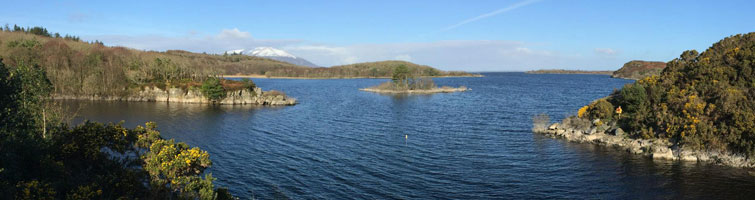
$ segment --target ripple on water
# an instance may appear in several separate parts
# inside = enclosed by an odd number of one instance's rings
[[[85,118],[100,121],[125,121],[129,127],[155,120],[164,136],[198,146],[210,152],[213,165],[209,170],[217,180],[217,185],[229,188],[232,193],[242,198],[272,199],[276,194],[298,199],[541,199],[546,198],[569,199],[724,198],[748,198],[755,195],[755,179],[741,170],[702,164],[671,162],[658,162],[611,148],[571,143],[531,133],[531,116],[545,112],[555,121],[573,113],[580,107],[631,81],[599,75],[538,75],[519,73],[490,73],[482,78],[435,78],[437,85],[467,86],[473,90],[461,93],[409,96],[393,96],[362,92],[356,89],[379,84],[382,79],[313,80],[253,79],[260,87],[283,91],[299,100],[299,105],[287,107],[212,106],[189,104],[102,102],[89,103],[80,113]],[[66,101],[72,106],[82,102]]]

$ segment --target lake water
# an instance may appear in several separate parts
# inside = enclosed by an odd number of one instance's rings
[[[631,82],[602,75],[538,75],[519,73],[487,73],[481,78],[435,78],[438,85],[456,86],[465,85],[473,90],[461,93],[407,96],[391,96],[359,91],[357,89],[379,84],[385,79],[305,80],[255,79],[256,84],[266,90],[280,90],[299,100],[300,104],[288,107],[220,106],[172,103],[65,101],[72,107],[80,106],[78,122],[83,118],[103,122],[124,120],[129,128],[153,120],[165,138],[172,138],[209,151],[214,165],[207,170],[217,178],[216,185],[228,187],[233,194],[242,198],[269,199],[283,197],[295,199],[484,199],[507,198],[521,199],[562,198],[636,199],[655,198],[755,198],[755,178],[743,170],[706,164],[654,160],[609,147],[572,143],[531,133],[531,117],[538,113],[548,113],[554,121],[575,113],[578,108]]]

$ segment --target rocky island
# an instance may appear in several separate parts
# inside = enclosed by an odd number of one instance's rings
[[[755,70],[751,60],[755,57],[755,32],[736,35],[721,40],[702,53],[693,50],[685,51],[680,57],[669,62],[667,67],[658,75],[646,77],[624,87],[605,98],[599,99],[578,110],[577,115],[566,118],[560,123],[551,124],[547,116],[539,115],[533,118],[533,131],[577,142],[582,142],[619,147],[633,153],[648,155],[654,158],[712,163],[736,167],[755,168],[755,117]]]
[[[378,93],[397,94],[424,94],[441,93],[445,93],[462,92],[468,89],[464,86],[456,88],[444,86],[445,87],[439,87],[427,89],[407,89],[403,90],[397,89],[383,89],[379,86],[368,88],[361,88],[360,91],[365,91]]]
[[[441,87],[437,87],[432,79],[428,77],[417,78],[414,74],[413,76],[405,65],[398,65],[393,71],[392,80],[369,88],[362,88],[359,90],[370,92],[392,94],[422,94],[443,93],[462,92],[468,90],[464,85],[456,88],[445,86]]]

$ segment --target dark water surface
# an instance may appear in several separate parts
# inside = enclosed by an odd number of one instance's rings
[[[299,99],[300,105],[285,107],[221,106],[186,104],[66,101],[71,106],[83,105],[79,112],[83,118],[104,122],[125,120],[128,128],[149,121],[156,121],[163,137],[176,139],[209,151],[214,165],[207,171],[217,178],[216,185],[230,188],[233,194],[245,199],[252,197],[267,199],[284,196],[296,199],[412,199],[574,198],[629,199],[642,198],[755,198],[755,177],[742,170],[703,164],[679,162],[660,162],[612,148],[566,142],[531,133],[531,115],[547,112],[553,120],[559,120],[595,99],[608,95],[612,90],[632,81],[610,78],[604,75],[536,75],[520,73],[488,73],[482,78],[435,78],[438,85],[467,86],[473,90],[462,93],[411,96],[390,96],[364,92],[357,90],[386,81],[376,79],[304,80],[254,79],[257,85],[267,90],[281,90]]]

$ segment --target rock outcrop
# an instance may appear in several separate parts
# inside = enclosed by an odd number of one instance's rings
[[[655,75],[659,75],[664,68],[666,67],[666,63],[662,62],[654,61],[646,61],[634,60],[624,64],[620,69],[613,72],[612,77],[617,78],[631,79],[638,80],[650,76]]]
[[[214,102],[209,100],[197,89],[169,88],[165,90],[155,87],[146,87],[130,95],[122,96],[99,96],[95,95],[89,96],[61,95],[55,95],[54,99],[68,99],[91,100],[127,101],[163,102],[192,103],[202,103],[207,104],[214,103],[218,104],[239,105],[247,104],[256,105],[269,105],[273,106],[286,105],[296,105],[296,99],[291,98],[275,93],[268,93],[258,88],[254,88],[254,90],[245,90],[227,91],[224,99]]]
[[[622,129],[613,124],[609,125],[603,124],[598,120],[591,122],[585,119],[581,119],[576,117],[569,117],[561,122],[552,124],[543,129],[533,131],[537,133],[541,133],[554,138],[562,138],[572,142],[587,143],[616,147],[635,154],[645,155],[655,159],[675,160],[712,163],[735,167],[751,168],[755,168],[755,161],[746,158],[746,157],[728,152],[723,152],[696,150],[682,147],[673,144],[666,139],[637,139],[629,138]]]

